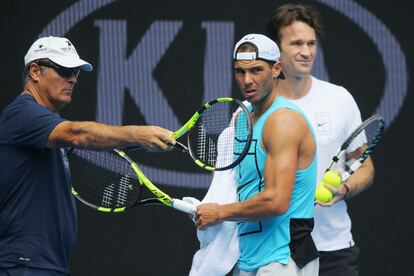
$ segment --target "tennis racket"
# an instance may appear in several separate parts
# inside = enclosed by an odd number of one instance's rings
[[[196,213],[196,207],[189,203],[181,200],[173,198],[155,186],[144,174],[137,165],[124,151],[117,149],[106,151],[98,151],[92,150],[72,148],[66,152],[67,167],[73,195],[80,201],[90,207],[99,211],[120,213],[134,206],[139,206],[155,204],[162,204],[189,214],[194,217]]]
[[[384,132],[385,124],[384,118],[378,115],[373,115],[362,123],[346,140],[341,146],[339,151],[332,159],[332,161],[326,172],[330,171],[334,171],[341,174],[342,182],[346,182],[349,177],[357,170],[361,167],[362,163],[372,154],[374,150],[379,144]]]
[[[190,156],[199,167],[210,171],[221,171],[233,168],[239,164],[247,154],[252,140],[252,123],[248,110],[243,103],[236,99],[230,98],[218,98],[205,104],[198,110],[194,114],[184,125],[173,133],[172,137],[177,140],[175,147]]]

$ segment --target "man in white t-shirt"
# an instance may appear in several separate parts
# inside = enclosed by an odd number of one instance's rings
[[[283,72],[286,78],[278,84],[283,95],[289,99],[303,110],[315,129],[318,141],[318,184],[331,160],[345,140],[361,122],[361,117],[359,109],[352,96],[345,88],[317,79],[310,74],[314,63],[317,49],[317,37],[321,32],[321,24],[317,11],[310,6],[287,4],[277,8],[267,26],[269,37],[275,40],[281,49],[281,59],[283,63]],[[319,203],[315,206],[315,225],[312,235],[320,254],[320,276],[327,276],[358,275],[357,261],[359,250],[354,243],[351,232],[351,221],[347,211],[347,206],[345,200],[356,195],[365,189],[372,183],[374,175],[374,167],[371,159],[367,159],[359,170],[350,177],[346,183],[342,183],[335,192],[332,200],[327,204]]]

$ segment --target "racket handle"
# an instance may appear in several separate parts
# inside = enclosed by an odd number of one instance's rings
[[[361,167],[362,163],[358,160],[351,165],[348,171],[345,171],[342,175],[342,182],[346,182],[349,177],[358,169]]]
[[[173,199],[173,203],[172,207],[176,209],[189,214],[195,217],[197,213],[197,209],[196,206],[188,202],[178,199]]]

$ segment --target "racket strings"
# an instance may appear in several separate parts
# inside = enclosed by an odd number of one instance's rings
[[[217,162],[217,149],[216,144],[214,140],[215,139],[209,138],[208,145],[209,145],[208,152],[208,164],[216,164]]]
[[[373,151],[380,141],[384,130],[384,124],[383,120],[373,120],[364,127],[355,137],[349,145],[346,150],[348,159],[358,160],[362,162],[369,156],[370,156]]]
[[[202,124],[198,124],[198,139],[197,154],[200,160],[205,160],[206,148],[206,132],[203,125]]]
[[[81,200],[88,204],[96,207],[117,208],[129,207],[135,204],[140,199],[142,191],[141,187],[138,183],[137,178],[132,169],[127,161],[120,157],[114,152],[74,149],[68,156],[70,166],[71,184],[73,188],[77,193]]]
[[[239,105],[233,102],[219,102],[211,106],[200,114],[200,118],[189,135],[189,146],[192,153],[196,159],[209,166],[212,166],[218,169],[224,168],[234,163],[237,157],[237,153],[241,153],[246,146],[247,137],[249,133],[248,130],[247,120],[243,126],[243,122],[238,123],[236,129],[235,118],[237,117],[235,111]],[[241,143],[235,143],[235,136],[238,136],[239,141],[246,141]]]

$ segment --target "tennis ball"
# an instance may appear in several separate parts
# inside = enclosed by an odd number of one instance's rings
[[[337,189],[342,182],[342,178],[340,173],[329,170],[323,176],[322,180],[324,183],[329,185]]]
[[[332,199],[332,193],[325,187],[323,182],[321,181],[318,185],[316,189],[315,198],[316,200],[321,202],[326,203],[330,202]]]

